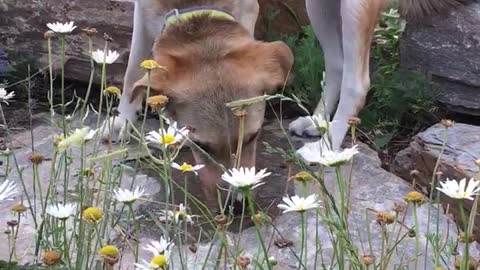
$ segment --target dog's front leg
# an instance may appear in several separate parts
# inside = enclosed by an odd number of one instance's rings
[[[325,88],[321,99],[314,112],[315,115],[320,114],[324,119],[329,121],[333,113],[339,98],[342,79],[343,58],[342,43],[342,21],[340,11],[340,2],[335,0],[307,0],[306,5],[307,11],[311,24],[324,53],[325,63]],[[300,117],[289,125],[290,132],[298,136],[316,137],[321,135],[311,121],[306,117]]]
[[[132,101],[132,92],[134,83],[143,77],[144,72],[140,67],[140,63],[144,60],[151,58],[151,51],[154,41],[154,36],[148,30],[145,21],[147,19],[141,6],[139,1],[135,1],[135,5],[133,30],[130,54],[126,72],[124,79],[124,85],[122,94],[120,99],[120,103],[118,108],[119,114],[113,121],[113,130],[110,130],[112,118],[104,123],[103,132],[105,138],[112,133],[112,140],[117,140],[126,135],[128,131],[126,128],[128,121],[135,123],[137,119],[137,112],[141,109],[143,96],[139,95]],[[163,21],[162,19],[158,26],[160,30],[163,26]]]

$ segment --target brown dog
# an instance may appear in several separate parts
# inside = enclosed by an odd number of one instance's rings
[[[153,58],[166,69],[153,70],[151,76],[151,95],[166,95],[169,99],[167,110],[169,117],[178,122],[178,127],[191,127],[190,138],[207,152],[217,161],[227,168],[231,166],[232,149],[235,150],[238,140],[238,120],[224,104],[233,101],[272,93],[284,84],[286,80],[293,63],[293,55],[287,45],[281,42],[268,43],[257,41],[253,38],[253,30],[258,13],[258,5],[256,0],[209,0],[188,1],[184,0],[140,0],[135,3],[135,19],[131,53],[125,81],[125,85],[119,108],[120,115],[115,124],[118,128],[128,120],[134,122],[147,88],[147,78],[139,67],[140,62],[151,57],[149,53],[154,39]],[[241,165],[248,167],[255,166],[255,154],[257,138],[264,120],[265,103],[260,103],[249,108],[246,117]],[[203,185],[213,196],[223,170],[192,146],[195,163],[207,165],[198,173]]]

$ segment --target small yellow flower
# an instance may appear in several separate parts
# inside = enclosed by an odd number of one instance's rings
[[[377,222],[381,225],[391,224],[395,222],[395,216],[392,215],[386,212],[378,212],[376,216],[377,218]]]
[[[480,167],[480,159],[478,159],[474,161],[475,165],[479,167]]]
[[[144,60],[140,65],[140,67],[147,70],[151,70],[159,68],[163,68],[154,60],[150,59],[148,60]]]
[[[254,222],[257,224],[261,224],[261,225],[269,223],[272,221],[270,217],[265,213],[261,212],[257,212],[253,217]]]
[[[119,260],[119,249],[112,245],[106,245],[99,250],[99,254],[104,260],[107,264],[111,265],[115,265]]]
[[[32,164],[38,165],[42,163],[44,159],[44,156],[38,153],[34,152],[33,152],[29,158],[30,162],[32,162]]]
[[[425,196],[418,192],[414,191],[407,194],[404,199],[406,202],[415,204],[420,205],[424,203],[425,201]]]
[[[106,95],[110,95],[115,96],[119,98],[121,95],[121,91],[118,87],[112,86],[107,87],[104,91],[104,92]]]
[[[42,260],[43,263],[48,266],[52,266],[57,264],[60,262],[61,256],[58,252],[54,251],[45,251],[43,255]]]
[[[305,171],[302,171],[298,173],[291,178],[292,179],[299,182],[309,182],[315,179],[311,174]]]
[[[103,213],[101,209],[94,207],[89,207],[83,211],[83,215],[82,216],[85,221],[92,223],[96,223],[100,221],[103,216]]]
[[[150,96],[147,100],[148,106],[153,110],[158,110],[162,108],[167,104],[169,100],[168,97],[167,97],[163,95],[157,95],[153,96]]]
[[[159,256],[155,256],[151,261],[151,263],[160,267],[160,268],[166,265],[167,259],[167,257],[163,255],[157,255]]]
[[[95,175],[95,170],[92,168],[84,168],[82,174],[83,172],[83,176],[88,177],[90,177]]]
[[[24,205],[20,203],[21,204],[18,204],[14,205],[11,209],[12,212],[19,214],[24,213],[28,208]]]

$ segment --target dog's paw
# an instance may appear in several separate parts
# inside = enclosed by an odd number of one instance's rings
[[[102,139],[107,140],[111,139],[113,141],[111,142],[116,142],[120,141],[124,139],[128,139],[128,125],[127,120],[121,117],[114,117],[116,118],[111,117],[111,118],[105,120],[102,125],[101,128],[101,133]]]
[[[320,158],[322,157],[322,153],[326,153],[325,152],[330,150],[330,148],[323,138],[322,139],[314,142],[307,143],[297,151],[297,154],[307,163],[319,163]]]
[[[305,117],[300,117],[294,121],[290,123],[289,128],[289,132],[294,135],[302,137],[320,137],[321,135],[320,133],[313,123],[309,118]]]

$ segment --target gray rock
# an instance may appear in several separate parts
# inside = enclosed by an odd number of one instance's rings
[[[480,115],[480,57],[478,53],[480,46],[480,3],[474,2],[456,10],[445,16],[435,16],[419,24],[407,24],[406,30],[403,36],[400,49],[401,63],[403,67],[420,70],[433,75],[435,83],[434,87],[438,95],[438,100],[452,110],[473,115]]]
[[[398,153],[391,167],[392,171],[405,179],[412,179],[410,172],[413,170],[419,171],[415,179],[420,186],[429,191],[431,188],[431,182],[432,176],[436,162],[440,158],[438,171],[443,173],[441,180],[447,178],[459,180],[465,178],[469,179],[473,177],[479,178],[480,174],[479,167],[475,165],[474,161],[480,159],[480,127],[471,125],[457,123],[454,127],[448,129],[448,137],[443,155],[439,156],[445,136],[445,129],[442,125],[438,124],[415,136],[409,147]],[[476,218],[476,232],[480,234],[480,217]],[[441,198],[444,204],[455,203],[443,196]],[[466,202],[466,208],[469,212],[472,206],[472,202]],[[457,208],[452,206],[451,210],[458,218]]]
[[[70,1],[64,0],[30,1],[0,0],[0,7],[3,7],[2,16],[0,20],[0,39],[3,49],[22,52],[34,59],[40,68],[48,66],[48,53],[47,44],[44,34],[48,29],[45,24],[58,21],[63,22],[74,21],[77,28],[71,35],[67,35],[66,50],[66,79],[89,81],[90,67],[87,40],[80,30],[87,27],[92,27],[97,29],[99,33],[93,39],[93,49],[103,49],[105,45],[103,33],[110,35],[113,39],[109,47],[119,52],[121,56],[117,62],[109,67],[108,73],[110,82],[114,83],[122,80],[128,57],[132,29],[133,15],[133,2],[122,0],[99,1],[95,0]],[[60,49],[58,39],[53,39],[53,46],[55,67],[60,67]],[[98,75],[95,81],[99,82]]]

